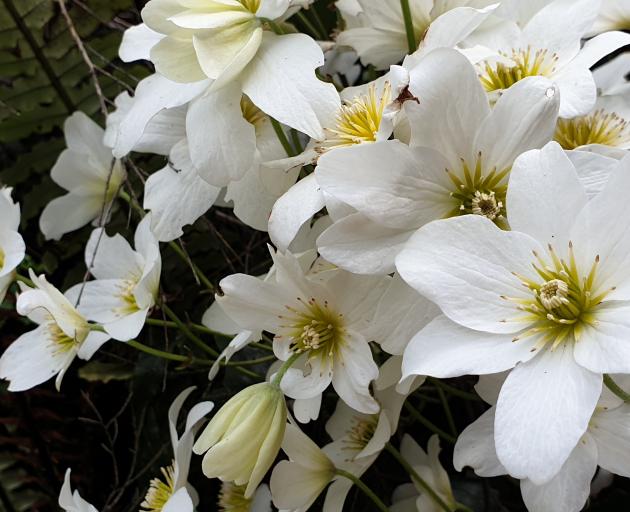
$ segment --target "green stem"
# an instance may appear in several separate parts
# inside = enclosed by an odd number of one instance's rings
[[[440,387],[436,387],[437,391],[444,410],[451,433],[455,436],[457,436],[457,430],[451,410],[446,396],[444,390]]]
[[[385,447],[386,449],[400,464],[411,477],[433,500],[437,504],[446,512],[452,512],[451,508],[433,489],[417,472],[402,455],[391,443],[387,443]]]
[[[193,357],[175,354],[150,347],[135,340],[130,340],[124,343],[138,350],[153,356],[172,361],[191,363],[207,365],[212,365],[214,361],[202,359],[198,359]]]
[[[17,281],[22,282],[28,286],[32,288],[36,287],[35,286],[35,284],[28,278],[19,274],[16,274],[15,279]]]
[[[448,393],[455,396],[468,400],[475,401],[482,401],[480,397],[473,393],[462,390],[444,382],[439,379],[428,377],[427,381],[434,385],[443,389]]]
[[[409,50],[410,54],[416,51],[417,47],[415,36],[411,11],[409,3],[409,0],[400,0],[402,12],[404,20],[405,28]]]
[[[405,401],[404,406],[406,410],[413,416],[413,418],[427,428],[427,429],[436,434],[446,441],[451,444],[455,444],[456,438],[438,427],[431,422],[423,416],[409,403]]]
[[[621,399],[625,402],[630,402],[630,393],[625,391],[614,381],[610,375],[604,373],[604,382],[611,392]]]
[[[311,6],[308,11],[312,16],[314,18],[317,25],[319,29],[319,32],[322,36],[324,41],[325,40],[329,39],[328,32],[320,16],[319,15],[315,6]]]
[[[191,331],[185,323],[181,321],[177,315],[171,310],[169,306],[162,302],[161,308],[164,312],[177,326],[182,333],[200,349],[214,357],[218,357],[219,353],[215,350],[210,347]]]
[[[302,354],[300,353],[295,353],[286,361],[285,361],[277,372],[272,381],[272,385],[279,387],[282,380],[284,376],[291,367],[295,362]]]
[[[274,21],[270,19],[266,18],[261,18],[262,22],[269,25],[269,26],[276,35],[284,35],[285,31]]]
[[[336,469],[336,474],[344,477],[351,481],[354,485],[360,489],[374,504],[380,511],[385,512],[389,512],[389,509],[371,489],[357,477],[351,473],[341,469]]]
[[[311,33],[312,36],[317,39],[324,40],[325,38],[311,22],[306,16],[303,11],[297,11],[296,16],[302,23]]]
[[[290,157],[297,156],[289,141],[286,136],[286,135],[279,122],[275,118],[270,118],[272,125],[277,137],[284,149],[288,156]]]

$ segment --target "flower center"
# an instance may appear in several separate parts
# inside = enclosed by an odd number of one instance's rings
[[[327,129],[328,135],[324,145],[325,149],[348,146],[358,144],[375,142],[386,106],[391,102],[391,84],[386,82],[381,96],[377,97],[375,85],[371,84],[366,95],[356,97],[349,102],[341,106],[337,115],[336,124],[333,129]]]
[[[345,331],[343,323],[343,315],[331,310],[327,301],[319,302],[314,298],[310,298],[307,302],[299,297],[300,309],[289,306],[284,306],[292,314],[288,317],[282,317],[290,322],[282,328],[287,331],[279,336],[288,336],[291,340],[291,348],[294,353],[310,353],[311,357],[329,358],[334,356],[335,352],[344,341]]]
[[[69,337],[58,325],[51,317],[48,326],[49,338],[55,348],[55,354],[61,354],[66,353],[72,350],[73,348],[81,343],[79,340]]]
[[[547,259],[533,251],[535,261],[532,265],[541,281],[531,279],[515,274],[526,288],[532,292],[532,296],[527,299],[503,297],[501,298],[517,303],[517,308],[526,314],[518,320],[531,321],[530,327],[524,332],[515,337],[513,341],[536,335],[541,338],[533,350],[549,345],[554,349],[564,341],[579,341],[584,327],[595,323],[595,311],[605,297],[613,288],[598,293],[596,289],[596,277],[600,259],[596,257],[588,273],[584,274],[578,270],[573,249],[573,245],[570,241],[567,260],[558,257],[552,246],[548,246]]]
[[[507,188],[507,182],[506,178],[511,169],[507,168],[497,172],[496,167],[487,172],[483,172],[482,155],[479,154],[476,161],[475,168],[471,169],[463,159],[461,169],[457,172],[446,169],[447,174],[454,187],[454,191],[449,194],[455,200],[455,207],[448,213],[447,217],[469,214],[473,214],[485,216],[501,227],[505,224],[505,211],[504,207]]]
[[[513,62],[513,64],[499,62],[493,63],[487,62],[481,65],[480,79],[486,91],[491,92],[506,89],[513,85],[524,78],[531,76],[551,76],[555,70],[558,59],[557,55],[550,53],[545,49],[539,49],[534,51],[530,46],[525,49],[512,49],[511,54],[500,52],[500,54]]]
[[[174,493],[174,466],[171,465],[165,468],[161,468],[161,472],[163,476],[163,480],[159,478],[155,478],[150,481],[150,486],[144,500],[140,506],[143,511],[148,512],[160,512],[170,498]]]
[[[134,292],[137,282],[133,280],[126,280],[123,285],[121,293],[121,297],[125,304],[123,307],[121,307],[119,312],[123,314],[131,314],[140,310],[135,297]]]
[[[616,147],[630,143],[630,126],[628,122],[613,112],[606,112],[600,109],[591,114],[571,119],[559,119],[557,125],[554,138],[564,149],[569,150],[588,144],[599,144]]]
[[[347,436],[344,442],[344,449],[355,451],[360,451],[364,449],[373,437],[378,423],[378,415],[374,415],[367,417],[362,417],[354,416],[352,419],[352,423],[350,429],[346,432]]]
[[[247,96],[243,95],[240,104],[243,117],[246,121],[255,126],[259,124],[266,118],[266,114],[255,105]]]
[[[260,4],[261,0],[239,0],[239,1],[243,6],[247,10],[253,14],[256,14],[260,6]]]
[[[231,482],[223,482],[219,494],[218,504],[220,512],[249,512],[252,500],[244,497],[246,485],[238,486]]]

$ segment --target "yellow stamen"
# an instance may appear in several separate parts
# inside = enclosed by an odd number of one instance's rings
[[[598,144],[615,147],[620,147],[630,143],[630,126],[628,122],[614,113],[598,110],[591,114],[571,119],[559,119],[557,125],[554,138],[565,150],[571,150],[589,144]]]
[[[160,512],[173,494],[175,490],[174,487],[175,483],[174,478],[174,465],[169,466],[161,469],[163,480],[159,478],[155,478],[150,481],[150,486],[144,500],[139,507],[145,512]]]
[[[487,62],[481,66],[480,80],[485,89],[489,92],[503,90],[508,88],[524,78],[531,76],[551,76],[555,70],[558,58],[555,54],[550,54],[547,50],[543,49],[533,50],[530,46],[526,49],[513,49],[511,54],[501,52],[502,55],[513,62],[513,64],[508,64],[501,62],[493,63]]]

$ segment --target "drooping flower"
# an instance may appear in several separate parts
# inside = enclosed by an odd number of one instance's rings
[[[198,438],[193,447],[194,453],[200,455],[205,453],[202,463],[202,469],[207,478],[219,478],[223,481],[232,482],[237,486],[246,485],[244,498],[250,498],[254,493],[278,454],[285,430],[287,413],[284,395],[280,389],[273,384],[264,382],[247,387],[235,395],[218,411]]]
[[[69,467],[65,474],[63,486],[62,486],[58,500],[59,506],[66,512],[98,512],[98,510],[92,505],[82,498],[77,490],[73,492],[71,488],[70,475],[71,477],[71,470]]]
[[[502,23],[496,23],[493,28],[476,33],[466,41],[472,47],[464,51],[477,66],[481,82],[492,99],[522,79],[533,76],[544,76],[553,81],[560,89],[560,117],[569,118],[587,114],[594,106],[596,99],[596,87],[590,68],[601,59],[615,50],[630,43],[630,35],[622,32],[607,32],[589,40],[580,49],[580,41],[591,28],[598,14],[600,2],[589,0],[556,0],[542,6],[522,24],[519,19],[522,10],[518,2],[513,2],[500,12],[507,19]]]
[[[291,510],[297,512],[305,512],[313,503],[330,482],[336,477],[334,464],[318,446],[296,426],[288,423],[282,443],[282,449],[288,456],[290,460],[279,462],[274,468],[271,476],[270,485],[274,504],[281,510]],[[323,508],[327,512],[332,512],[341,509],[337,508]]]
[[[20,222],[20,205],[14,202],[11,196],[12,188],[0,188],[0,304],[2,302],[10,285],[13,281],[15,277],[15,270],[25,257],[25,244],[23,239],[18,230]]]
[[[93,329],[68,299],[62,293],[49,283],[43,275],[38,277],[29,269],[30,278],[34,284],[33,288],[23,287],[23,292],[18,296],[17,311],[39,325],[35,330],[25,333],[10,345],[0,358],[0,378],[10,381],[8,389],[12,391],[23,391],[42,383],[56,375],[55,387],[59,390],[64,374],[76,357],[87,360],[111,337],[106,333]]]
[[[121,235],[108,236],[103,227],[93,231],[86,247],[85,258],[87,268],[96,279],[74,287],[68,292],[77,297],[79,311],[88,319],[102,324],[106,332],[116,340],[127,341],[137,336],[142,329],[149,311],[154,307],[157,297],[161,267],[161,259],[159,244],[151,230],[151,216],[149,213],[138,225],[135,235],[135,251]]]
[[[550,510],[561,510],[565,512],[578,512],[582,510],[588,498],[592,480],[598,466],[625,477],[630,476],[630,465],[625,454],[630,443],[630,433],[627,427],[630,421],[630,405],[624,403],[605,388],[602,393],[597,406],[589,422],[587,430],[580,439],[556,476],[545,484],[537,485],[527,479],[520,480],[521,491],[525,504],[530,512],[546,512]],[[494,440],[494,426],[497,396],[504,376],[493,376],[482,377],[478,386],[485,388],[481,397],[493,406],[462,432],[457,441],[454,451],[454,466],[460,472],[464,466],[471,466],[477,475],[484,477],[490,477],[508,474],[497,457]],[[628,384],[627,376],[621,376],[617,382]]]
[[[161,469],[162,476],[151,480],[146,496],[140,506],[143,512],[193,512],[198,501],[197,493],[188,482],[188,476],[195,434],[200,426],[204,418],[213,408],[214,404],[210,402],[201,402],[192,407],[187,417],[184,432],[180,437],[177,432],[177,422],[182,405],[195,388],[194,386],[186,389],[177,396],[169,408],[168,417],[170,435],[173,452],[173,463],[167,467]]]
[[[554,85],[545,78],[537,77],[522,81],[503,95],[492,109],[471,65],[455,50],[443,49],[430,52],[410,73],[409,91],[421,102],[406,101],[404,109],[411,127],[410,147],[396,140],[340,149],[322,156],[314,175],[325,193],[357,210],[338,220],[319,237],[317,244],[322,257],[347,270],[359,273],[388,273],[393,271],[394,258],[409,237],[422,225],[436,219],[467,214],[484,216],[500,225],[505,226],[505,199],[510,169],[516,157],[529,149],[540,147],[551,139],[555,126],[559,100]]]
[[[254,331],[262,329],[274,333],[274,352],[279,359],[285,361],[295,354],[301,355],[282,380],[282,389],[290,397],[300,399],[316,397],[331,384],[345,402],[358,411],[375,414],[380,409],[369,392],[369,383],[378,376],[378,369],[372,357],[368,341],[363,334],[368,325],[368,320],[388,281],[387,277],[360,277],[337,269],[309,277],[300,266],[298,260],[291,254],[272,253],[275,265],[275,280],[261,281],[255,277],[239,274],[224,278],[220,284],[224,295],[216,297],[223,309],[241,328]]]
[[[516,161],[511,176],[507,199],[507,213],[512,232],[502,231],[482,216],[468,216],[432,222],[419,230],[397,258],[397,268],[404,280],[439,306],[443,312],[415,336],[404,353],[403,376],[415,374],[449,377],[458,375],[495,373],[513,368],[502,387],[496,407],[495,436],[497,455],[510,474],[518,478],[528,478],[538,486],[554,478],[586,430],[602,388],[602,373],[630,373],[627,338],[630,280],[627,272],[630,222],[625,194],[630,186],[630,158],[615,163],[605,188],[590,200],[574,166],[555,142],[540,150],[527,152]]]
[[[68,193],[51,201],[44,209],[40,218],[40,229],[48,239],[58,239],[64,234],[77,229],[94,220],[104,221],[109,213],[112,202],[126,177],[124,168],[119,160],[113,158],[111,150],[103,143],[104,131],[82,112],[76,112],[64,122],[64,131],[67,147],[60,155],[51,172],[51,178]]]

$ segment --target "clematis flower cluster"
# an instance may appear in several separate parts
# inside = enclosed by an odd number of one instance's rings
[[[0,357],[0,376],[12,391],[25,391],[55,377],[57,390],[77,359],[89,360],[109,340],[113,351],[138,351],[183,367],[200,365],[209,385],[202,401],[190,409],[180,436],[177,417],[195,386],[185,386],[167,412],[173,457],[148,481],[140,508],[145,511],[265,511],[348,510],[353,486],[371,510],[455,512],[477,506],[452,477],[469,466],[466,478],[504,477],[518,480],[524,505],[530,512],[579,512],[586,505],[597,470],[630,478],[630,154],[630,2],[597,0],[401,0],[337,0],[335,25],[320,20],[320,0],[149,0],[141,11],[142,22],[125,30],[119,53],[123,62],[149,61],[152,72],[130,92],[119,93],[102,127],[79,111],[65,120],[66,145],[50,175],[67,193],[50,201],[38,221],[44,238],[58,240],[85,227],[84,278],[61,291],[40,274],[20,233],[19,194],[0,188],[0,297],[15,290],[17,312],[35,327],[13,341]],[[232,247],[220,274],[204,275],[209,263],[185,250],[191,225],[210,224],[208,212],[218,212],[241,229],[253,229],[268,248],[252,266],[238,256],[252,247]],[[201,309],[183,310],[166,271],[191,274],[198,285],[184,291]],[[368,485],[384,458],[406,476],[382,493]],[[69,469],[58,502],[65,511],[97,510],[71,489]],[[176,329],[181,337],[158,345],[150,328]],[[216,391],[226,374],[237,370],[243,379],[231,382],[228,395]],[[149,176],[140,168],[146,160],[162,162]],[[424,417],[424,407],[441,407],[435,422]],[[470,400],[480,407],[475,414],[455,400]],[[218,479],[218,495],[203,479]],[[119,213],[128,222],[112,222]]]

